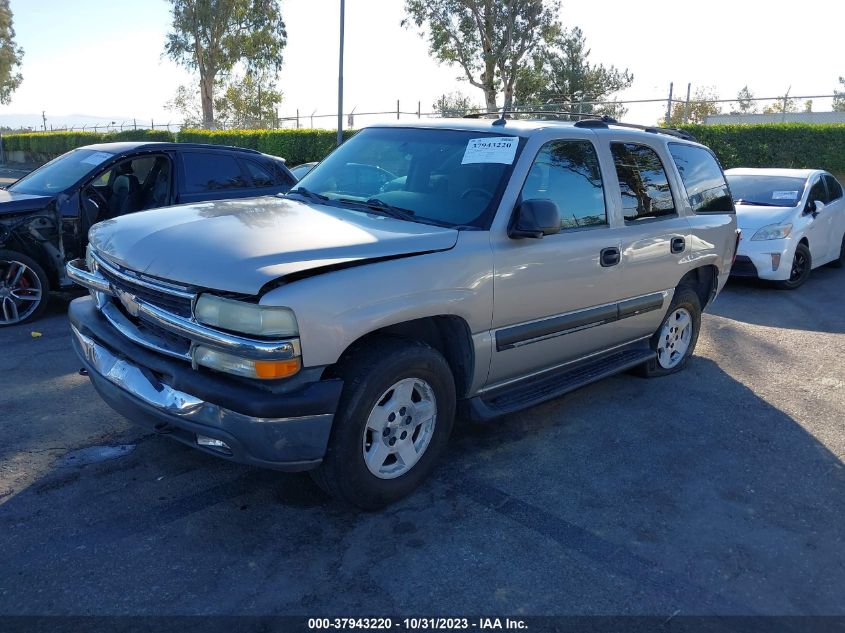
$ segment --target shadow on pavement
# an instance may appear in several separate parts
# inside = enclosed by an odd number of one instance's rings
[[[325,497],[305,475],[287,475],[224,463],[162,438],[146,437],[128,457],[82,467],[58,468],[0,506],[0,532],[5,540],[0,559],[0,613],[103,614],[437,614],[674,614],[842,614],[845,471],[837,457],[786,413],[771,406],[708,359],[695,358],[685,372],[654,381],[622,375],[484,427],[460,423],[449,451],[432,480],[411,497],[379,513],[360,513]]]
[[[845,312],[842,307],[845,294],[845,270],[823,266],[814,270],[806,283],[796,290],[781,290],[762,280],[739,278],[731,278],[722,293],[707,311],[718,316],[763,326],[834,333],[845,333]],[[753,302],[750,306],[749,299]]]

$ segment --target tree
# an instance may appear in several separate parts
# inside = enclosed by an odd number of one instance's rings
[[[757,113],[758,109],[755,101],[754,100],[755,95],[746,84],[737,94],[737,102],[738,108],[735,110],[731,109],[731,114],[750,114]]]
[[[763,109],[763,113],[767,114],[788,113],[795,112],[797,111],[797,107],[793,98],[789,98],[786,94],[782,96],[779,96],[775,102],[767,106]]]
[[[834,90],[834,96],[832,110],[836,112],[845,112],[845,91]],[[845,77],[839,77],[839,84],[845,88]]]
[[[686,124],[702,124],[708,116],[716,115],[721,113],[721,109],[718,103],[719,96],[713,87],[698,87],[689,101],[675,102],[672,107],[668,127],[675,127]],[[666,119],[661,119],[658,123],[662,125]]]
[[[512,109],[515,82],[519,72],[537,49],[557,36],[561,28],[557,18],[561,0],[405,0],[406,16],[402,23],[406,26],[413,24],[428,31],[427,36],[431,54],[440,62],[461,67],[466,81],[483,91],[487,112],[497,111],[497,95],[503,91],[504,110]]]
[[[589,62],[591,51],[586,45],[586,38],[578,27],[570,31],[562,33],[548,46],[544,47],[533,56],[532,63],[521,70],[516,85],[517,100],[520,105],[551,104],[578,108],[578,113],[599,113],[620,118],[628,110],[618,103],[597,106],[586,102],[605,101],[612,95],[631,86],[635,77],[628,69],[620,70],[613,66],[595,65]]]
[[[247,74],[242,78],[235,77],[225,81],[219,80],[215,86],[214,109],[217,123],[226,127],[245,128],[263,128],[277,125],[277,109],[282,100],[282,93],[276,89],[275,83],[264,76]],[[177,112],[182,119],[184,127],[197,127],[202,125],[202,109],[197,92],[182,84],[177,90],[173,99],[165,104],[166,109]]]
[[[236,78],[229,81],[219,98],[215,99],[215,107],[219,114],[219,119],[228,126],[239,128],[264,128],[270,125],[275,126],[278,120],[277,109],[283,98],[282,93],[276,89],[275,83],[260,75],[247,74],[242,78]]]
[[[465,116],[467,113],[479,109],[473,103],[471,98],[461,92],[458,91],[442,95],[432,105],[433,110],[443,118],[457,118]]]
[[[214,91],[219,75],[230,72],[237,64],[242,64],[248,73],[278,72],[282,64],[282,52],[286,44],[286,31],[277,0],[171,0],[172,25],[165,44],[165,54],[176,62],[198,73],[203,126],[214,127]]]
[[[19,86],[23,79],[21,73],[17,71],[21,64],[23,56],[23,50],[14,42],[15,32],[13,26],[13,16],[8,0],[0,0],[0,103],[5,104],[10,103],[12,94]]]

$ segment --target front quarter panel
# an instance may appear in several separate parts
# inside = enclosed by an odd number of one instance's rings
[[[492,259],[489,235],[486,231],[462,231],[454,248],[446,251],[406,257],[322,273],[278,287],[262,297],[261,304],[291,307],[298,320],[304,367],[316,367],[334,364],[352,343],[375,330],[420,318],[442,315],[458,316],[466,322],[472,335],[475,354],[473,385],[485,379],[489,364],[491,323],[493,303]]]

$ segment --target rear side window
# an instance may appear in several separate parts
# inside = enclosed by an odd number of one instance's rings
[[[693,211],[697,213],[734,212],[734,209],[729,189],[721,169],[715,157],[708,151],[702,148],[676,143],[670,143],[669,148],[686,190],[689,201]]]
[[[830,201],[833,201],[842,198],[843,194],[843,190],[842,187],[836,179],[832,176],[828,174],[824,174],[824,179],[827,185],[828,192]]]
[[[676,211],[665,169],[657,153],[650,147],[632,143],[611,143],[611,149],[621,190],[624,218],[626,222],[633,222],[644,219],[676,216]]]
[[[190,152],[182,153],[186,179],[185,191],[189,193],[198,193],[247,187],[248,185],[242,173],[239,163],[233,156],[226,154]]]
[[[266,167],[253,160],[244,160],[244,163],[255,187],[269,187],[275,185],[275,180],[272,172]]]
[[[526,179],[522,194],[522,199],[548,199],[554,201],[560,210],[562,221],[562,229],[607,225],[607,218],[602,177],[595,148],[589,141],[553,141],[542,147],[537,156]]]

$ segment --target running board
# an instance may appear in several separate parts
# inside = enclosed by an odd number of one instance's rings
[[[655,352],[644,343],[636,347],[629,347],[595,359],[579,362],[575,365],[522,380],[469,399],[465,401],[463,413],[471,419],[483,421],[518,411],[555,398],[602,379],[622,372],[649,361],[655,357]]]

